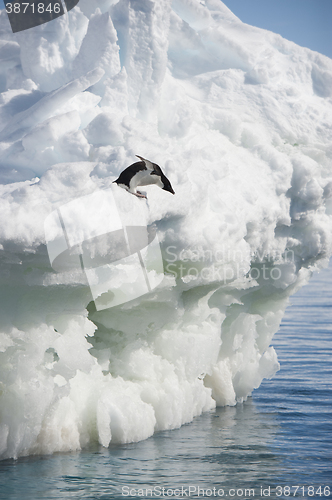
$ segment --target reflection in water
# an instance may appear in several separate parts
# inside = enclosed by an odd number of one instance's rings
[[[278,429],[275,415],[258,412],[253,400],[249,399],[246,403],[233,407],[221,408],[196,418],[193,423],[184,426],[177,430],[161,432],[143,442],[111,447],[107,449],[102,448],[77,453],[22,459],[16,462],[8,461],[2,463],[2,477],[7,499],[16,498],[35,499],[50,498],[92,498],[97,499],[122,498],[122,487],[138,488],[177,488],[193,486],[204,488],[256,488],[258,493],[260,486],[271,484],[271,477],[278,474],[279,460],[271,450],[271,443]]]

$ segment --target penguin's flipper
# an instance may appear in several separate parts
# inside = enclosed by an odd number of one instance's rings
[[[147,170],[152,171],[154,171],[154,164],[150,161],[138,155],[134,155],[137,157],[142,161],[143,161],[147,169]]]

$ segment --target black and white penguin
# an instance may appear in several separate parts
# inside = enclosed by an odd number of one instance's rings
[[[138,186],[143,186],[155,184],[164,190],[168,191],[173,194],[175,194],[170,182],[164,174],[159,166],[140,156],[136,155],[141,161],[135,163],[127,167],[114,182],[132,194],[142,198],[148,198],[137,189]]]

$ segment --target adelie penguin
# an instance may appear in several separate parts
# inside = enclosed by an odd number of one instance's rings
[[[137,189],[138,186],[143,186],[155,184],[165,191],[169,191],[170,193],[175,194],[170,182],[164,174],[159,166],[140,156],[136,155],[141,161],[134,163],[126,168],[114,182],[132,194],[142,198],[148,198]]]

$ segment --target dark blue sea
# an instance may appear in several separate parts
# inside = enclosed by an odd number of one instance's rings
[[[69,453],[0,462],[0,500],[80,499],[101,500],[132,498],[227,498],[241,499],[258,498],[284,499],[288,498],[315,499],[332,498],[332,265],[314,276],[310,283],[291,299],[293,306],[289,307],[281,326],[272,343],[278,353],[281,369],[272,380],[265,381],[245,403],[232,407],[221,408],[205,414],[177,430],[161,432],[140,443]]]

